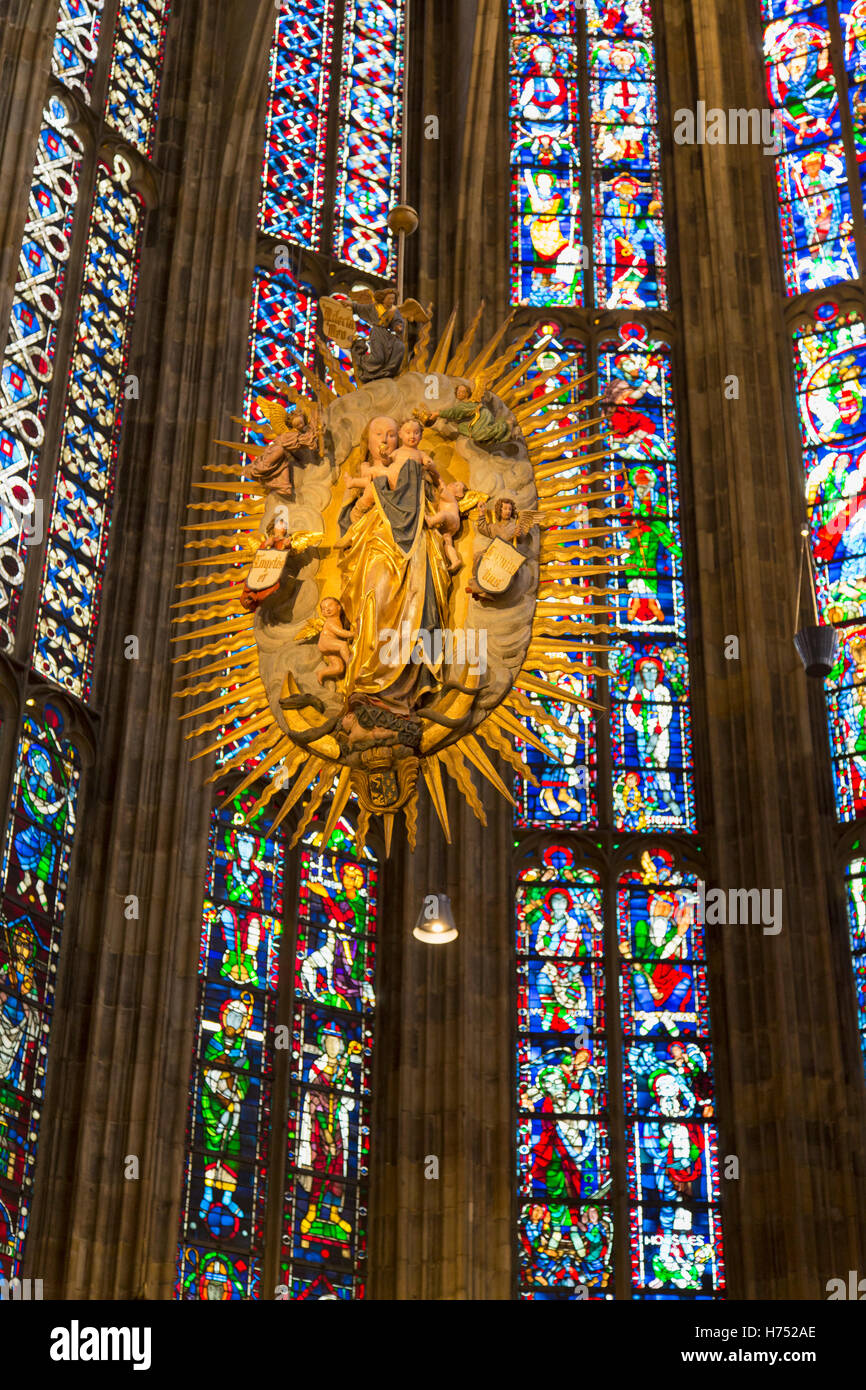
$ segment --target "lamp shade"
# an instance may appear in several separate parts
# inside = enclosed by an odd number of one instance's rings
[[[811,625],[801,629],[795,634],[794,643],[808,676],[818,678],[825,678],[835,666],[838,659],[838,638],[835,628],[829,625]]]
[[[456,927],[449,897],[443,894],[430,894],[425,897],[412,935],[418,940],[428,944],[444,944],[457,938],[458,932]]]

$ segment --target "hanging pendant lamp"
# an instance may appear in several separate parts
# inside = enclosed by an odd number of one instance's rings
[[[802,627],[794,634],[794,644],[808,676],[818,679],[825,679],[837,663],[839,647],[836,629],[831,625],[821,623],[818,611],[812,562],[808,544],[809,530],[804,527],[801,531],[802,543],[795,622],[799,613],[804,564],[808,569],[810,593],[816,623]]]

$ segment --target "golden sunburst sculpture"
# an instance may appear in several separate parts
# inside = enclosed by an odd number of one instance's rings
[[[381,817],[388,852],[396,815],[402,810],[414,850],[419,790],[425,784],[447,839],[451,837],[442,773],[452,778],[480,821],[487,823],[471,768],[514,802],[489,753],[498,754],[524,780],[536,780],[514,747],[514,739],[547,752],[525,721],[569,733],[536,698],[601,708],[549,680],[564,672],[606,677],[595,655],[605,651],[613,602],[608,579],[623,553],[612,545],[614,479],[599,396],[562,405],[561,375],[576,359],[540,371],[546,340],[529,352],[530,326],[502,351],[511,315],[482,349],[473,351],[484,305],[454,349],[455,311],[431,355],[428,309],[411,359],[404,343],[405,323],[389,304],[390,318],[372,328],[365,353],[353,343],[354,379],[320,338],[319,345],[332,385],[302,368],[306,395],[278,380],[256,402],[266,422],[265,443],[218,441],[246,455],[241,465],[205,467],[231,480],[196,485],[228,494],[227,500],[192,503],[191,512],[224,513],[225,520],[193,521],[185,568],[199,571],[179,585],[196,593],[177,602],[178,642],[191,644],[175,661],[204,663],[175,695],[201,702],[180,717],[198,721],[187,738],[209,738],[194,758],[243,741],[209,781],[248,770],[236,793],[267,779],[247,818],[282,794],[275,826],[308,794],[293,841],[297,843],[329,795],[326,841],[352,794],[358,799],[357,840],[363,847],[373,815]],[[246,431],[262,431],[262,422],[242,421]]]

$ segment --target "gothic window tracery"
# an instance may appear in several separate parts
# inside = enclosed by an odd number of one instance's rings
[[[538,371],[563,361],[562,401],[591,396],[609,432],[609,456],[587,494],[587,514],[620,552],[620,563],[595,589],[597,636],[569,641],[567,614],[546,628],[547,678],[597,707],[543,701],[545,718],[525,722],[537,741],[522,750],[540,785],[520,790],[517,817],[519,1296],[526,1299],[719,1298],[725,1285],[703,924],[698,917],[698,821],[691,722],[686,589],[674,383],[675,324],[669,313],[653,24],[646,0],[614,8],[589,0],[584,13],[558,0],[511,0],[512,297],[546,346]],[[579,445],[563,418],[563,478]],[[593,677],[590,665],[607,663],[608,680]]]
[[[290,1013],[286,1051],[265,1037],[255,1039],[262,1089],[266,1070],[281,1078],[286,1109],[266,1114],[243,1095],[239,1110],[267,1180],[232,1187],[233,1213],[214,1188],[201,1195],[210,1158],[201,1145],[193,1095],[176,1297],[262,1298],[275,1296],[262,1281],[266,1270],[274,1276],[277,1297],[291,1300],[364,1298],[378,864],[372,852],[354,853],[352,824],[342,818],[325,846],[314,831],[305,836],[296,857],[283,825],[273,832],[274,873],[297,874],[297,891],[274,903],[274,938],[285,922],[282,955],[275,949],[270,984],[277,1007]],[[302,369],[316,363],[317,298],[332,269],[343,279],[359,272],[385,278],[394,268],[386,218],[399,189],[404,7],[402,0],[345,5],[338,34],[332,0],[285,0],[277,16],[270,55],[266,135],[258,216],[260,239],[253,282],[244,406],[248,440],[255,442],[264,419],[259,394],[306,389]],[[219,759],[229,776],[255,735],[240,719]],[[200,1013],[196,1026],[199,1041],[207,1025]],[[214,825],[227,813],[216,808]]]
[[[832,0],[823,6],[763,0],[761,11],[767,90],[777,117],[777,186],[782,258],[791,344],[798,428],[805,479],[806,518],[819,622],[837,629],[838,656],[825,684],[834,801],[838,821],[854,824],[866,813],[864,674],[866,670],[866,543],[863,538],[866,497],[866,425],[861,382],[866,353],[866,333],[860,276],[864,253],[863,186],[866,119],[866,7],[861,0]],[[849,864],[846,881],[858,1014],[862,1032],[864,1020],[860,957],[856,931],[860,859]]]
[[[164,0],[120,0],[112,25],[105,26],[101,0],[62,0],[58,16],[16,283],[0,368],[0,647],[28,672],[18,688],[23,707],[5,729],[16,742],[16,763],[4,822],[2,941],[0,956],[4,999],[0,1029],[4,1054],[0,1118],[0,1275],[17,1278],[24,1249],[37,1157],[40,1114],[48,1063],[55,978],[65,915],[67,878],[79,819],[84,761],[91,742],[91,691],[102,582],[107,554],[141,238],[146,209],[136,178],[153,152],[168,5]],[[65,378],[65,399],[58,446],[45,434],[46,419]],[[61,351],[60,324],[68,319],[76,324],[70,344]],[[87,229],[80,257],[74,253],[74,231],[82,221]],[[109,126],[115,129],[110,156],[99,141]]]

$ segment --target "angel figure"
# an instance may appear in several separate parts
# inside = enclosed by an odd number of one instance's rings
[[[493,505],[485,508],[477,524],[478,532],[482,535],[514,544],[528,535],[532,528],[548,518],[540,511],[518,511],[515,499],[508,494],[503,494],[494,500]]]
[[[322,659],[315,672],[319,685],[323,685],[328,681],[336,682],[344,676],[351,654],[348,644],[354,636],[338,598],[327,595],[320,602],[318,615],[308,621],[295,637],[295,641],[299,643],[310,641],[317,636],[317,647]]]
[[[409,298],[398,306],[396,291],[392,288],[376,291],[364,288],[351,301],[354,312],[371,325],[366,343],[359,334],[352,343],[351,354],[357,380],[363,384],[382,379],[397,377],[402,367],[406,350],[406,322],[429,323],[429,316],[416,299]]]
[[[424,425],[433,425],[438,418],[454,425],[458,432],[483,447],[504,442],[518,434],[519,426],[506,420],[497,420],[487,403],[489,396],[484,378],[480,376],[470,385],[465,382],[459,382],[455,389],[456,404],[431,414],[419,408],[415,413]]]
[[[518,511],[516,500],[510,494],[502,494],[485,507],[477,523],[478,534],[491,538],[492,545],[489,552],[484,552],[476,558],[471,577],[467,584],[467,594],[482,602],[487,602],[492,596],[499,597],[506,591],[507,586],[499,589],[493,594],[479,582],[479,565],[488,561],[497,543],[505,547],[509,542],[514,550],[518,550],[518,542],[526,538],[534,527],[551,521],[551,517],[539,511]],[[512,557],[514,564],[509,566],[512,578],[525,557]],[[505,549],[505,558],[510,554]]]
[[[240,602],[245,611],[252,613],[262,604],[265,599],[276,593],[280,586],[284,566],[262,568],[262,574],[276,574],[276,582],[266,583],[261,588],[250,582],[255,576],[263,552],[274,551],[298,555],[313,546],[318,546],[324,539],[324,533],[302,532],[290,533],[288,508],[279,505],[266,529],[264,540],[258,551],[244,584]]]
[[[252,475],[254,480],[263,484],[270,491],[276,491],[293,500],[295,496],[294,468],[315,461],[321,448],[320,425],[317,407],[308,404],[298,405],[289,418],[281,405],[260,398],[258,404],[267,415],[273,429],[280,431],[253,464]]]
[[[425,521],[428,528],[438,530],[441,535],[449,572],[456,573],[463,565],[455,544],[455,540],[461,528],[463,517],[479,503],[487,500],[485,495],[476,491],[469,491],[461,479],[451,483],[440,483],[438,490],[437,509],[426,516]]]

